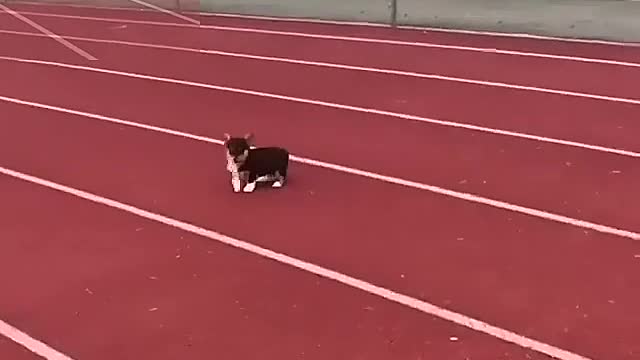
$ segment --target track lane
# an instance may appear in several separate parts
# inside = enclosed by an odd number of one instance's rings
[[[393,45],[375,45],[367,43],[344,43],[332,40],[315,40],[300,38],[285,38],[267,35],[235,32],[214,32],[220,36],[224,36],[227,40],[212,38],[207,43],[207,49],[304,60],[352,65],[380,69],[446,76],[560,90],[591,93],[598,93],[613,96],[636,98],[635,83],[640,80],[640,67],[634,68],[614,65],[498,54],[490,52],[484,53],[438,48],[399,46]]]
[[[260,191],[248,196],[233,194],[223,165],[216,167],[216,157],[223,163],[219,147],[84,120],[42,111],[2,105],[3,111],[21,119],[4,131],[0,143],[2,165],[109,197],[197,224],[361,278],[559,346],[596,358],[630,360],[638,351],[635,336],[638,321],[628,316],[640,299],[640,278],[634,270],[637,264],[638,243],[525,217],[329,171],[293,164],[289,185],[280,191]],[[24,142],[26,138],[47,151],[46,159]],[[259,204],[272,203],[269,209]]]
[[[433,48],[387,45],[329,40],[276,36],[272,35],[189,28],[172,28],[132,24],[124,28],[118,23],[36,16],[39,22],[68,36],[74,36],[150,43],[233,52],[342,64],[400,71],[405,71],[465,78],[570,91],[593,93],[614,96],[636,98],[635,84],[640,83],[640,68],[559,60]]]
[[[46,54],[46,58],[55,61],[66,61],[76,64],[91,64],[85,58],[76,54],[64,46],[53,39],[46,37],[41,38],[39,42],[34,47],[30,46],[19,40],[13,35],[0,33],[0,56],[7,55],[29,58],[39,58],[42,54]],[[35,33],[39,33],[38,30],[9,14],[0,12],[1,30]]]
[[[59,5],[33,4],[27,4],[15,2],[10,5],[13,10],[25,12],[41,12],[53,14],[71,15],[82,16],[80,15],[107,17],[114,18],[136,20],[142,20],[160,22],[169,24],[173,23],[182,24],[189,24],[189,22],[180,19],[176,17],[138,4],[128,9],[115,9],[91,7],[79,7]],[[129,5],[133,5],[132,1]],[[197,16],[192,17],[197,19]]]
[[[637,61],[640,53],[640,46],[624,46],[537,39],[477,34],[466,34],[425,30],[397,29],[350,26],[338,26],[329,24],[289,23],[284,22],[214,17],[203,17],[201,19],[203,25],[211,25],[262,29],[303,33],[310,33],[337,36],[345,36],[397,41],[432,43],[506,50],[532,52],[555,55],[597,58],[620,61]]]
[[[599,58],[622,61],[637,61],[640,54],[640,43],[629,46],[608,45],[593,43],[559,41],[508,36],[498,36],[479,34],[464,34],[455,32],[405,29],[391,29],[387,27],[347,26],[342,26],[330,24],[320,24],[255,20],[248,19],[202,16],[201,21],[203,25],[214,25],[232,27],[238,27],[330,35],[369,38],[384,40],[394,40],[414,42],[422,42],[508,50],[534,52],[546,54]]]
[[[10,339],[0,335],[0,358],[4,359],[15,360],[42,360],[42,358],[32,353],[28,350],[17,344]],[[0,311],[0,317],[3,315]]]
[[[4,30],[21,31],[33,32],[37,32],[37,30],[20,20],[8,13],[3,12],[0,9],[0,19],[2,19],[2,25],[0,29]]]
[[[20,274],[22,282],[3,282],[6,295],[0,300],[14,322],[61,348],[78,359],[148,358],[165,359],[187,358],[195,360],[210,359],[212,355],[227,358],[294,358],[302,355],[307,359],[367,359],[447,357],[457,359],[468,357],[496,357],[508,353],[505,359],[528,358],[543,360],[549,358],[416,312],[346,287],[181,231],[14,179],[2,178],[10,194],[2,207],[2,232],[13,236],[3,237],[1,266]],[[54,298],[56,311],[47,306]],[[458,342],[449,341],[450,336],[460,337]]]
[[[535,52],[559,55],[598,58],[621,61],[637,61],[640,57],[640,45],[631,46],[608,45],[604,44],[525,38],[509,36],[494,36],[479,34],[467,34],[426,30],[394,29],[383,27],[360,26],[262,20],[213,16],[206,16],[188,15],[201,21],[203,25],[213,25],[231,27],[248,28],[342,36],[349,36],[379,39],[434,43],[510,50]],[[147,18],[158,21],[179,22],[175,20],[168,19],[161,14],[117,10],[44,6],[32,5],[14,4],[12,8],[24,11],[64,14],[79,16],[125,18],[143,20]]]
[[[306,66],[237,59],[200,54],[122,46],[118,46],[116,51],[104,44],[82,43],[86,48],[98,53],[104,64],[118,70],[146,73],[205,83],[255,90],[270,91],[281,94],[410,114],[550,137],[637,151],[638,143],[633,135],[639,126],[634,119],[640,105],[574,97],[436,80],[410,78],[323,68],[310,68]],[[367,92],[357,91],[351,86],[335,86],[344,82],[359,83],[367,87]],[[297,78],[304,77],[305,81],[283,81],[283,75],[295,70]],[[164,61],[150,64],[147,60],[149,56],[160,56]],[[29,38],[24,40],[35,45],[44,39]],[[460,100],[469,105],[459,106]],[[232,69],[227,71],[216,71],[216,69]],[[332,84],[326,87],[319,84]]]
[[[87,72],[7,62],[2,68],[2,75],[14,86],[0,90],[2,95],[137,121],[219,138],[225,133],[255,132],[261,145],[285,139],[295,154],[489,197],[635,231],[638,225],[634,210],[640,205],[640,195],[634,192],[635,182],[640,176],[637,159],[572,148],[434,126],[380,116],[350,112],[182,86]],[[201,56],[166,58],[172,66],[161,65],[151,70],[146,57],[127,56],[126,67],[145,66],[144,72],[177,76],[191,69],[202,69]],[[35,67],[45,80],[21,84],[19,80],[30,75]],[[60,82],[65,82],[70,90],[62,93],[58,91]],[[539,194],[521,191],[532,188],[541,189]],[[398,161],[411,158],[419,159],[419,165],[412,161]],[[322,144],[308,139],[322,139]],[[267,118],[255,114],[270,114]]]
[[[67,29],[61,27],[61,23],[75,30],[71,31],[81,37],[99,37],[132,41],[153,43],[200,48],[206,45],[207,32],[196,29],[141,25],[128,23],[125,21],[103,22],[74,20],[63,18],[53,18],[45,16],[37,16],[29,14],[24,14],[26,16],[44,26],[58,32],[62,36],[68,36]],[[8,14],[0,12],[0,19],[12,16]],[[0,30],[16,30],[12,28],[5,28],[3,25]],[[30,32],[36,32],[32,28]]]

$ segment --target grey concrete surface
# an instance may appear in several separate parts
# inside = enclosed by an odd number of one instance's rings
[[[530,34],[550,36],[632,42],[640,42],[640,0],[429,0],[397,0],[396,22],[401,25]],[[329,20],[362,21],[377,23],[389,23],[391,16],[391,0],[201,0],[202,11],[254,15],[308,18]]]
[[[640,43],[640,0],[397,0],[397,25],[530,34],[550,36]],[[390,24],[392,12],[390,4],[392,0],[143,0],[165,8],[181,10],[281,17],[290,17],[329,20],[367,22]],[[129,0],[38,0],[39,2],[70,3],[98,6],[143,7]],[[10,3],[17,0],[5,0]]]
[[[565,37],[635,42],[640,42],[640,1],[605,0],[427,0],[398,0],[398,24],[408,25],[518,33]]]
[[[269,16],[307,18],[346,21],[361,21],[379,23],[389,23],[391,18],[390,5],[390,0],[201,0],[201,10],[207,12],[213,12]]]
[[[530,34],[552,36],[634,42],[640,42],[640,1],[626,0],[397,0],[397,24],[403,25]],[[255,15],[309,18],[329,20],[364,21],[378,23],[388,23],[391,16],[390,0],[201,0],[202,11]]]

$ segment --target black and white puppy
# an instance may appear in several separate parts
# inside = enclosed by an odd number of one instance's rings
[[[248,134],[243,137],[233,137],[225,133],[225,138],[224,145],[226,150],[227,164],[227,169],[231,174],[232,184],[234,192],[240,192],[241,179],[247,181],[242,191],[247,192],[253,192],[257,182],[268,182],[273,181],[272,187],[278,188],[283,186],[287,176],[288,163],[289,159],[289,152],[285,149],[278,147],[273,147],[251,148],[251,143],[253,139],[253,134]]]

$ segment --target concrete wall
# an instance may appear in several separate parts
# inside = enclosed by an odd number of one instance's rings
[[[640,0],[397,0],[397,24],[404,25],[524,33],[542,35],[640,42]],[[276,16],[383,23],[389,23],[391,12],[390,0],[201,0],[201,11],[254,15]]]
[[[361,21],[381,23],[389,23],[391,17],[390,0],[200,0],[202,11],[254,15],[308,18],[351,21]]]
[[[418,26],[533,34],[541,35],[622,41],[640,43],[640,0],[395,0],[397,4],[397,25]],[[392,0],[144,0],[150,3],[174,10],[179,3],[182,10],[268,16],[382,23],[389,24],[392,16],[391,4]],[[93,5],[128,7],[142,7],[129,0],[36,0],[42,2],[71,3]],[[18,0],[4,0],[9,2]]]
[[[512,32],[567,37],[590,38],[624,41],[640,42],[640,1],[604,0],[438,0],[398,0],[398,20],[400,24],[450,28]]]

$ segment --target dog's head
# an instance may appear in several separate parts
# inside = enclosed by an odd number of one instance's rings
[[[225,133],[224,136],[225,139],[224,144],[226,150],[226,154],[228,162],[228,166],[229,170],[233,170],[229,167],[233,166],[237,167],[243,163],[246,159],[248,155],[251,145],[253,138],[253,134],[249,133],[242,137],[233,137]]]

